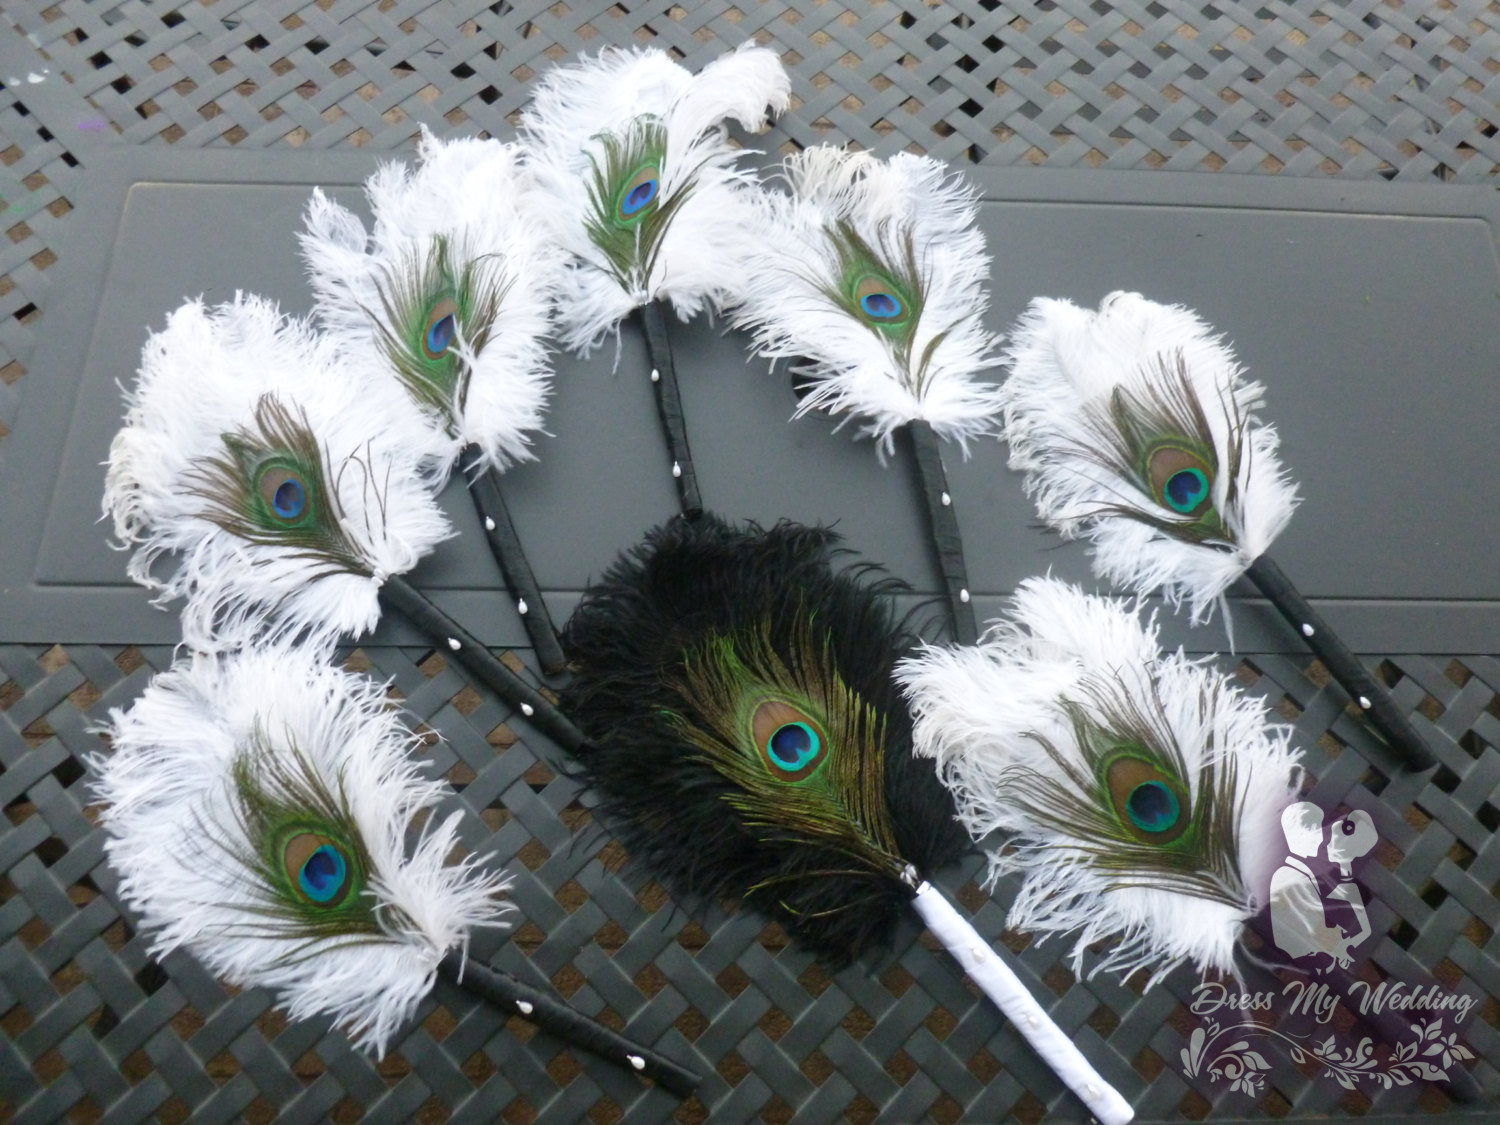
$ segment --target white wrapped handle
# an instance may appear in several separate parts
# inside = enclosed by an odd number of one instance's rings
[[[1066,1034],[1052,1020],[1013,971],[940,892],[923,880],[917,888],[914,903],[925,924],[1020,1032],[1052,1070],[1076,1094],[1103,1125],[1125,1125],[1133,1119],[1134,1111],[1120,1093],[1103,1080]]]

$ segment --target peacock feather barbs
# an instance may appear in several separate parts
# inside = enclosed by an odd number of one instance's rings
[[[206,502],[201,516],[244,542],[286,550],[290,556],[319,564],[308,576],[309,581],[339,572],[368,576],[372,571],[346,532],[337,491],[329,488],[330,473],[325,453],[310,428],[305,412],[282,403],[273,395],[265,395],[255,404],[254,429],[244,428],[222,435],[224,454],[198,460],[185,475],[189,493]],[[362,464],[358,470],[369,474],[369,467]]]
[[[371,313],[381,353],[413,399],[434,411],[451,434],[459,431],[466,409],[475,359],[485,348],[500,310],[515,282],[497,255],[474,255],[464,244],[439,234],[382,269],[377,285],[381,308],[380,314]]]
[[[619,559],[586,594],[563,636],[576,675],[562,702],[590,739],[578,755],[581,775],[603,796],[603,812],[628,849],[678,891],[694,896],[735,898],[781,922],[796,941],[838,965],[888,938],[916,891],[908,869],[930,870],[955,857],[966,847],[947,798],[930,767],[909,754],[910,726],[889,674],[906,641],[883,596],[890,582],[862,580],[860,569],[833,571],[837,540],[829,530],[783,524],[767,530],[734,528],[706,512],[696,520],[676,519],[650,532],[642,544]]]
[[[1085,951],[1113,938],[1090,972],[1150,970],[1153,984],[1184,960],[1231,975],[1240,928],[1265,904],[1271,871],[1281,853],[1279,815],[1296,789],[1299,756],[1289,747],[1290,729],[1267,721],[1264,708],[1203,662],[1159,651],[1155,622],[1143,626],[1128,607],[1049,578],[1022,582],[1007,617],[995,622],[976,646],[928,647],[901,662],[897,672],[915,716],[915,752],[934,759],[958,806],[958,815],[977,843],[997,832],[1009,835],[1003,847],[988,844],[990,887],[1007,874],[1023,876],[1010,904],[1009,926],[1044,933],[1072,933],[1074,971],[1081,971]]]

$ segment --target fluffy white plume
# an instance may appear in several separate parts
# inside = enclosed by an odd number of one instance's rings
[[[1159,651],[1154,619],[1144,629],[1129,608],[1049,578],[1028,580],[1017,590],[1010,619],[994,624],[978,646],[927,649],[899,665],[897,675],[914,710],[916,754],[936,758],[941,776],[955,795],[960,818],[977,842],[998,829],[1015,837],[989,853],[989,884],[1014,871],[1026,876],[1009,912],[1008,924],[1025,931],[1077,932],[1071,958],[1080,972],[1085,948],[1107,937],[1119,938],[1095,967],[1127,974],[1149,966],[1153,984],[1186,958],[1202,969],[1234,973],[1234,950],[1242,923],[1264,905],[1271,873],[1286,851],[1278,817],[1294,795],[1300,758],[1288,745],[1290,728],[1268,722],[1264,707],[1207,664]]]
[[[1093,313],[1065,300],[1037,298],[1021,320],[1006,357],[1012,373],[1002,388],[1011,467],[1028,473],[1026,485],[1044,521],[1067,537],[1085,536],[1091,541],[1096,572],[1105,579],[1142,593],[1160,588],[1173,605],[1189,600],[1195,622],[1205,619],[1219,595],[1264,551],[1287,524],[1298,500],[1278,460],[1275,428],[1259,423],[1254,413],[1262,404],[1262,385],[1244,379],[1230,349],[1190,309],[1156,303],[1134,293],[1114,292]]]
[[[360,634],[379,619],[378,590],[387,575],[405,572],[452,531],[420,477],[417,461],[426,426],[395,386],[363,387],[347,370],[331,343],[261,298],[241,295],[211,310],[195,300],[171,313],[166,328],[148,338],[122,429],[112,442],[103,503],[122,544],[135,546],[127,569],[132,579],[159,590],[158,605],[184,596],[183,639],[201,651],[234,647],[259,631]],[[153,575],[153,564],[173,554],[166,577]],[[289,517],[281,518],[272,510],[279,494]],[[278,494],[283,472],[297,479]]]
[[[476,139],[438,140],[424,129],[417,166],[387,163],[368,179],[365,190],[374,218],[369,232],[357,216],[315,189],[307,210],[302,246],[317,301],[316,316],[362,379],[401,378],[432,426],[431,466],[440,480],[447,475],[462,445],[473,444],[483,453],[479,464],[500,468],[531,457],[530,437],[541,428],[552,374],[544,341],[563,258],[540,218],[545,210],[519,145]],[[435,356],[423,346],[431,318],[453,312],[451,343]]]
[[[307,648],[251,648],[229,657],[198,656],[158,676],[130,711],[111,711],[112,754],[93,757],[109,861],[119,877],[121,896],[155,932],[151,953],[157,957],[183,946],[233,985],[269,987],[294,1020],[328,1013],[363,1047],[380,1054],[431,988],[438,963],[448,950],[465,946],[471,926],[498,926],[511,908],[497,897],[510,883],[471,856],[455,864],[445,859],[457,843],[458,814],[424,824],[409,849],[406,841],[416,815],[450,794],[445,782],[426,779],[407,753],[415,740],[389,708],[381,685],[323,663]],[[320,907],[308,894],[329,895],[330,866],[351,881]],[[321,871],[305,854],[318,843],[339,853]]]
[[[542,75],[522,122],[535,175],[547,199],[546,215],[553,237],[577,259],[563,278],[558,313],[564,345],[586,353],[636,307],[654,299],[669,299],[682,319],[691,318],[707,303],[719,307],[733,301],[747,244],[745,226],[733,218],[740,208],[739,192],[754,179],[735,165],[742,153],[729,145],[723,121],[734,119],[750,130],[763,127],[768,110],[779,113],[789,105],[790,81],[775,52],[746,44],[692,75],[658,49],[610,50]],[[643,189],[642,202],[625,205],[632,176],[648,167],[654,171],[654,189]]]
[[[888,454],[894,431],[912,420],[926,420],[938,434],[961,443],[997,428],[998,389],[974,376],[997,362],[991,352],[1000,340],[983,326],[989,259],[977,221],[976,194],[942,162],[903,153],[883,162],[869,155],[821,145],[788,158],[784,168],[791,195],[770,191],[757,193],[755,248],[738,323],[755,331],[755,347],[769,358],[805,358],[812,387],[796,414],[819,410],[856,417]]]

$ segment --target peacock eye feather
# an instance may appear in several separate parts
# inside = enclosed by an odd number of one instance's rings
[[[839,221],[825,231],[837,258],[838,285],[818,283],[825,297],[843,312],[875,333],[889,346],[908,388],[920,398],[927,383],[927,367],[935,348],[945,334],[938,334],[919,355],[913,352],[917,325],[922,315],[924,284],[910,230],[882,231],[874,243],[862,236],[850,222]]]
[[[483,351],[513,280],[495,255],[472,255],[463,244],[439,234],[387,267],[378,285],[382,311],[366,310],[374,323],[383,356],[412,397],[444,418],[450,431],[455,431],[466,404],[471,361]]]
[[[347,848],[338,841],[319,832],[306,830],[296,825],[285,838],[287,842],[279,848],[289,883],[306,902],[319,906],[337,906],[347,895],[353,883]]]
[[[1123,830],[1140,842],[1158,844],[1170,843],[1186,832],[1191,822],[1191,807],[1189,795],[1178,780],[1152,762],[1143,749],[1126,746],[1101,761],[1100,776],[1114,812]]]
[[[1190,777],[1158,698],[1142,704],[1118,681],[1096,678],[1083,682],[1078,700],[1066,700],[1060,705],[1070,721],[1077,750],[1074,754],[1038,735],[1033,736],[1060,772],[1055,776],[1013,767],[1002,776],[1001,787],[1040,826],[1066,839],[1116,887],[1153,887],[1234,905],[1241,883],[1235,831],[1237,772],[1233,758],[1206,753],[1194,779]]]
[[[1153,497],[1158,504],[1182,516],[1198,519],[1211,507],[1215,472],[1211,453],[1188,448],[1186,443],[1165,438],[1157,441],[1146,451],[1142,475],[1149,484]]]
[[[809,843],[833,847],[873,874],[903,869],[886,809],[880,748],[884,729],[867,704],[841,681],[826,645],[810,628],[799,630],[792,670],[763,633],[711,636],[687,656],[683,681],[677,689],[692,710],[673,717],[673,727],[703,755],[703,760],[739,788],[723,798],[748,825],[788,833]]]
[[[615,223],[625,228],[645,219],[658,200],[660,188],[660,168],[654,160],[637,169],[626,181],[619,191],[615,211]]]
[[[1227,479],[1223,502],[1226,508],[1237,503],[1244,421],[1230,402],[1227,464],[1221,465],[1205,408],[1195,393],[1181,353],[1159,355],[1154,362],[1155,370],[1132,387],[1115,386],[1106,405],[1086,407],[1085,412],[1094,443],[1083,455],[1135,485],[1153,502],[1152,508],[1123,502],[1100,505],[1100,515],[1117,515],[1153,526],[1173,537],[1200,544],[1232,542],[1232,532],[1213,496],[1221,474]]]
[[[751,738],[774,776],[789,781],[800,781],[812,775],[823,763],[832,751],[822,724],[810,714],[786,699],[768,698],[755,706],[751,716]]]
[[[445,356],[456,339],[459,304],[451,297],[445,296],[435,302],[427,315],[421,343],[424,357],[430,360],[437,360]]]
[[[339,777],[328,781],[293,742],[275,742],[259,725],[236,755],[231,768],[232,807],[243,831],[243,851],[234,855],[250,874],[259,902],[243,932],[311,942],[330,938],[356,942],[386,933],[368,888],[373,864]]]
[[[369,574],[370,570],[342,524],[342,512],[335,492],[329,488],[324,453],[301,410],[287,407],[269,393],[256,402],[253,427],[222,435],[224,455],[199,460],[188,474],[189,492],[207,502],[201,516],[246,543],[286,549],[295,557],[315,559],[324,564],[312,578],[338,573]]]
[[[271,518],[287,527],[297,527],[314,517],[315,513],[308,501],[308,487],[299,465],[293,459],[273,457],[257,466],[254,474],[255,489]]]
[[[597,135],[599,154],[587,152],[591,170],[588,187],[590,203],[585,226],[590,239],[603,256],[605,269],[625,291],[644,289],[653,273],[665,234],[680,207],[691,197],[698,168],[677,176],[671,195],[664,194],[662,185],[667,147],[666,125],[656,116],[643,115],[618,132]]]
[[[903,292],[903,287],[891,277],[873,273],[863,275],[855,280],[852,295],[865,321],[883,330],[903,326],[910,320],[913,304],[912,299]]]

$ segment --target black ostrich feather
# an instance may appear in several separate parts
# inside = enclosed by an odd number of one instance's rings
[[[897,920],[909,908],[918,876],[958,857],[970,845],[930,764],[911,755],[911,721],[890,672],[912,640],[894,621],[888,594],[902,586],[867,566],[834,571],[839,539],[831,530],[788,524],[740,529],[707,514],[695,520],[673,519],[620,558],[585,595],[563,636],[575,677],[562,702],[589,739],[578,755],[581,775],[603,798],[603,812],[629,851],[679,893],[740,899],[781,923],[797,941],[828,963],[841,966],[872,945],[887,944]]]

